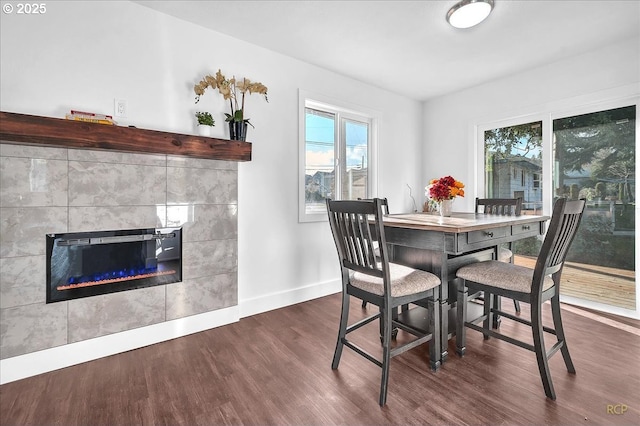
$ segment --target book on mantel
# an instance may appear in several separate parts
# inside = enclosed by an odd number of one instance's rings
[[[99,114],[91,112],[87,112],[75,110],[71,110],[70,113],[66,114],[66,119],[71,120],[103,124],[113,125],[117,124],[110,115]]]

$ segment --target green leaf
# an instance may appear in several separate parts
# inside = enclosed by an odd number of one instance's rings
[[[215,121],[212,116],[209,112],[196,112],[196,117],[199,125],[215,126]]]

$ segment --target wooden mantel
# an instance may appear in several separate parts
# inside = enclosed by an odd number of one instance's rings
[[[111,125],[99,124],[47,117],[22,114],[0,111],[0,141],[71,148],[113,150],[117,151],[162,154],[231,161],[251,161],[252,144],[247,142],[206,137]]]

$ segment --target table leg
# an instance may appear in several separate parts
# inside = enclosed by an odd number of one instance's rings
[[[432,260],[433,269],[433,273],[439,276],[441,280],[440,291],[440,310],[441,354],[441,363],[445,362],[448,356],[449,324],[449,311],[451,307],[449,300],[448,266],[448,255],[443,252],[438,252],[434,251]]]
[[[501,321],[499,315],[491,313],[490,315],[492,319],[492,329],[498,329]],[[501,308],[500,296],[494,295],[493,305],[494,309],[498,310],[502,309]],[[495,246],[494,251],[494,260],[499,260],[499,254],[500,250],[499,246]]]
[[[445,299],[440,301],[440,319],[441,341],[440,347],[441,349],[441,363],[445,362],[448,356],[448,337],[449,323],[448,319],[450,307],[449,301]]]

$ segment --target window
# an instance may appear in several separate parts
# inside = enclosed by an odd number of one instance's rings
[[[537,173],[534,173],[533,176],[533,187],[536,188],[540,188],[540,185],[541,175]]]
[[[543,205],[543,193],[541,180],[542,172],[542,151],[543,143],[542,120],[525,123],[518,122],[506,126],[481,129],[479,134],[484,154],[482,175],[479,179],[485,192],[478,194],[487,198],[523,198],[522,214],[541,214]],[[521,256],[535,256],[540,248],[540,241],[536,236],[515,242],[513,249],[514,253]]]
[[[484,147],[484,197],[489,198],[512,198],[520,196],[523,198],[523,210],[534,214],[542,208],[542,190],[540,180],[542,172],[542,121],[532,122],[491,129],[483,131]]]
[[[327,220],[325,199],[354,199],[371,197],[374,179],[372,166],[374,131],[374,119],[372,115],[341,106],[311,99],[301,94],[300,102],[303,109],[301,116],[300,145],[299,222]]]

